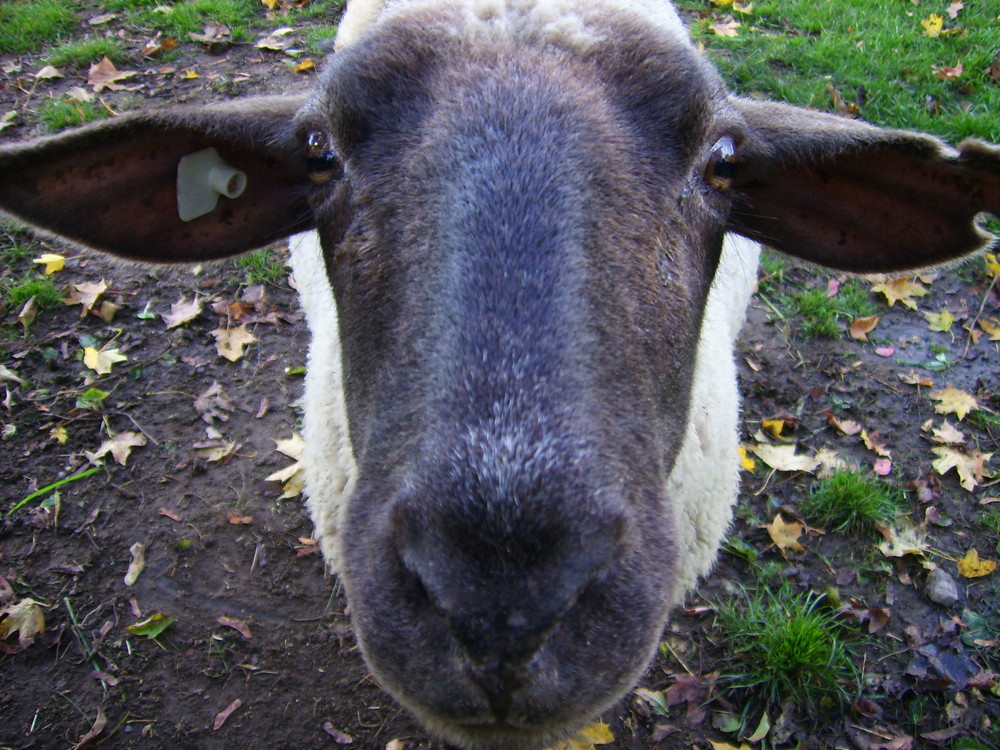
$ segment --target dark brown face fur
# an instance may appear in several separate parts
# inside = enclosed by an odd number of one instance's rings
[[[714,77],[686,45],[667,57],[638,29],[613,30],[607,36],[629,42],[604,44],[586,53],[504,44],[462,46],[437,36],[413,20],[387,27],[338,56],[300,129],[327,131],[344,166],[344,179],[319,188],[314,198],[339,312],[351,437],[360,474],[344,527],[345,583],[359,640],[375,674],[398,699],[449,740],[473,747],[538,748],[615,701],[645,667],[674,597],[674,524],[663,489],[683,433],[701,310],[718,258],[727,205],[702,179],[703,160],[723,127],[706,113],[724,98]]]

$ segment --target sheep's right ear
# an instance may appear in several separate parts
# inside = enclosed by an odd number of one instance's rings
[[[806,260],[850,271],[887,272],[939,264],[988,247],[993,238],[976,223],[982,213],[1000,216],[1000,147],[968,139],[956,149],[931,136],[899,130],[882,129],[853,120],[773,102],[761,102],[733,97],[731,102],[747,124],[747,137],[740,149],[732,185],[734,198],[729,229]]]
[[[180,262],[221,258],[252,249],[314,226],[306,195],[309,184],[305,159],[292,140],[291,121],[305,100],[301,97],[262,97],[212,106],[180,107],[128,114],[59,135],[0,148],[0,210],[42,230],[86,246],[128,258],[153,262]],[[182,158],[201,153],[187,164],[192,176],[180,181],[184,218],[178,213],[178,169]]]

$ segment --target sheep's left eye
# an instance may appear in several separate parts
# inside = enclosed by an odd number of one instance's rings
[[[724,135],[713,147],[706,164],[704,174],[706,181],[711,187],[721,191],[729,189],[735,174],[736,164],[736,147],[732,138]]]
[[[307,133],[305,140],[305,152],[307,173],[310,179],[317,184],[323,184],[335,176],[339,165],[329,138],[328,134],[322,131],[317,130]]]

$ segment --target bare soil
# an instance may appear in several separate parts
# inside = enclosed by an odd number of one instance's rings
[[[380,689],[363,664],[336,579],[325,575],[300,498],[280,499],[281,485],[264,478],[292,462],[274,447],[296,429],[308,335],[288,279],[266,284],[254,310],[228,306],[256,293],[233,266],[157,269],[128,266],[47,243],[37,248],[66,251],[71,261],[55,278],[61,286],[106,280],[106,299],[121,306],[110,323],[66,305],[42,312],[25,334],[10,310],[0,329],[0,361],[24,382],[8,381],[0,412],[0,514],[36,490],[95,465],[86,457],[111,435],[131,430],[147,437],[122,466],[107,455],[100,472],[62,485],[0,521],[0,606],[27,597],[44,604],[45,631],[23,649],[14,636],[0,643],[0,748],[78,747],[101,714],[107,725],[83,746],[117,748],[384,747],[394,739],[407,748],[442,748]],[[878,335],[896,348],[890,357],[844,335],[835,340],[802,340],[793,321],[781,321],[764,301],[755,300],[739,351],[748,443],[766,418],[786,416],[802,453],[828,447],[869,471],[877,457],[855,437],[830,427],[825,412],[861,423],[891,449],[892,473],[882,480],[907,490],[908,519],[927,528],[928,547],[923,557],[884,558],[875,538],[831,532],[804,537],[805,552],[780,555],[763,527],[780,510],[795,519],[797,503],[816,480],[810,475],[757,469],[746,473],[733,533],[778,567],[777,576],[802,592],[834,589],[855,611],[884,610],[889,620],[876,634],[848,617],[865,686],[854,705],[819,717],[791,707],[780,723],[786,746],[857,748],[955,747],[961,738],[998,748],[998,573],[969,580],[958,575],[955,562],[971,548],[996,559],[998,535],[980,524],[981,500],[1000,495],[995,482],[967,492],[954,473],[934,474],[925,421],[941,422],[926,388],[899,379],[912,371],[975,394],[984,410],[1000,410],[1000,346],[984,337],[969,346],[961,324],[1000,315],[1000,298],[978,263],[940,274],[919,303],[922,311],[952,310],[958,320],[951,334],[931,332],[920,313],[880,304]],[[704,748],[715,742],[741,743],[712,726],[717,710],[740,710],[712,688],[713,674],[726,671],[727,637],[716,625],[712,607],[755,585],[758,569],[738,555],[723,553],[715,573],[669,624],[663,650],[640,684],[677,700],[664,715],[633,694],[605,715],[620,748]],[[108,94],[108,105],[131,98],[207,101],[226,93],[285,91],[311,83],[276,57],[242,45],[214,58],[187,44],[168,74],[152,63],[139,91]],[[237,363],[218,356],[212,330],[237,324],[233,313],[248,315],[257,341]],[[113,345],[129,358],[99,378],[82,364],[82,336]],[[937,564],[957,580],[962,599],[947,607],[928,600],[923,561]],[[172,303],[195,295],[205,301],[203,314],[169,331],[162,320],[136,317],[145,309],[167,314]],[[19,73],[0,74],[0,112],[41,96]],[[967,419],[960,427],[984,454],[1000,449],[1000,433]],[[158,612],[177,619],[156,639],[129,633],[126,628]],[[194,402],[216,382],[228,400],[205,418]],[[123,581],[135,542],[145,545],[145,568],[131,587]],[[213,439],[239,444],[227,457],[213,462],[195,449]],[[76,401],[90,387],[109,392],[102,410],[82,409]],[[789,279],[826,289],[828,274],[796,267]],[[176,72],[194,63],[219,79],[180,80]],[[971,613],[987,618],[994,630],[967,639]],[[29,123],[2,133],[5,141],[33,134]],[[82,82],[78,80],[46,83],[54,92]],[[51,436],[61,426],[69,438],[62,445]],[[22,57],[26,71],[39,65]]]

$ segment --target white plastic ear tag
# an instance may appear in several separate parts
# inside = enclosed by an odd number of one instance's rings
[[[237,198],[246,190],[247,178],[245,173],[232,167],[225,163],[214,148],[208,148],[184,157],[178,162],[177,177],[177,202],[179,218],[185,223],[209,213],[215,209],[220,195],[233,199]]]

